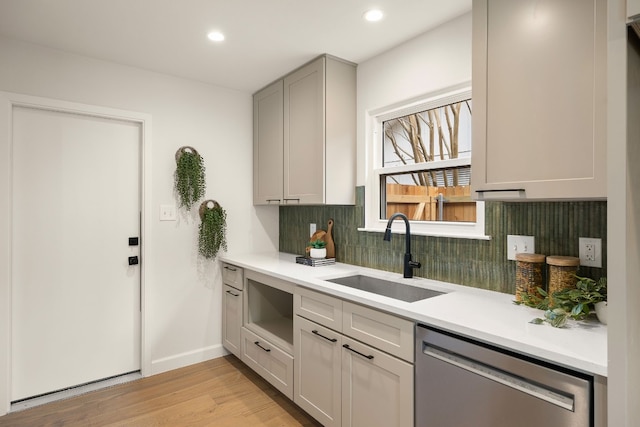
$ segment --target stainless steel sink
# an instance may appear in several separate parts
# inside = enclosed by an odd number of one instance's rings
[[[353,275],[327,280],[331,282],[368,292],[408,302],[413,302],[437,296],[444,293],[432,290],[368,276],[362,275]]]

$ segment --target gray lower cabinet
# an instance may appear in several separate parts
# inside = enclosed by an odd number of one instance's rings
[[[224,347],[229,351],[241,359],[241,329],[243,322],[243,269],[226,263],[222,263],[222,277],[223,281],[222,296],[222,308],[223,312],[222,321],[222,342]]]
[[[242,329],[242,361],[249,366],[288,398],[293,400],[293,371],[294,361],[292,356],[279,348],[268,340],[244,327]]]
[[[241,359],[241,338],[242,316],[242,291],[227,285],[223,285],[223,313],[222,322],[223,334],[222,332],[223,345],[226,349]]]
[[[286,396],[293,401],[293,369],[294,365],[293,352],[293,284],[252,270],[246,270],[244,277],[244,293],[242,335],[241,349],[242,353],[242,361],[254,370]]]
[[[294,402],[326,427],[341,426],[342,397],[341,393],[342,383],[341,363],[342,347],[342,335],[299,316],[294,318],[296,362]]]
[[[263,273],[223,264],[223,345],[272,385],[326,427],[414,427],[415,410],[415,392],[414,365],[416,361],[414,322],[394,315],[302,287]],[[595,427],[606,425],[606,378],[596,377],[594,386],[595,402]],[[442,376],[440,371],[440,383],[444,384],[450,379]]]
[[[343,342],[342,361],[342,427],[382,427],[391,426],[406,427],[414,425],[414,372],[413,365],[380,351],[373,347],[345,337]]]
[[[325,426],[376,427],[391,426],[406,427],[413,426],[413,372],[412,355],[408,361],[382,351],[374,346],[378,342],[400,342],[408,329],[413,329],[413,323],[375,310],[349,303],[333,297],[298,287],[294,298],[294,332],[295,376],[294,400],[297,404]],[[401,354],[406,354],[404,345],[397,347],[392,343],[392,351]],[[361,342],[346,335],[359,330]],[[409,351],[413,349],[413,343],[407,343]],[[340,319],[343,323],[336,323],[335,319]]]

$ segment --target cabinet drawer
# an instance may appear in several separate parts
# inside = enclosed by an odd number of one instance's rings
[[[243,269],[239,267],[226,263],[222,263],[222,279],[224,283],[237,289],[243,290]]]
[[[294,300],[294,309],[296,314],[337,331],[342,331],[342,300],[298,286],[295,291]]]
[[[351,337],[412,363],[414,359],[414,322],[372,309],[344,301],[343,306],[343,334]]]
[[[246,364],[291,400],[293,400],[293,357],[247,329],[242,327],[242,360]]]

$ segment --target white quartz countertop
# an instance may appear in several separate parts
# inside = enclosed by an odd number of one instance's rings
[[[308,288],[392,313],[422,323],[439,328],[552,363],[591,374],[607,376],[607,327],[594,320],[578,322],[569,319],[565,328],[555,328],[546,323],[539,325],[529,323],[534,317],[543,317],[544,313],[540,310],[514,304],[514,296],[507,294],[421,278],[404,279],[401,274],[338,263],[334,265],[313,267],[295,263],[295,255],[279,253],[251,253],[253,254],[224,255],[222,261],[265,274]],[[411,303],[382,296],[326,281],[326,280],[358,273],[440,291],[447,294]]]

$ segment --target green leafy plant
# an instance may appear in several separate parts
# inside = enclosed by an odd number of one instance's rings
[[[577,276],[578,280],[575,289],[567,289],[556,292],[552,295],[553,306],[564,309],[573,318],[577,320],[581,320],[585,318],[595,311],[595,304],[599,302],[607,300],[607,283],[606,278],[602,278],[597,281],[589,278],[581,277]]]
[[[575,288],[566,289],[555,292],[550,296],[547,292],[540,288],[537,289],[539,295],[533,294],[521,294],[522,300],[515,303],[543,310],[545,310],[545,319],[535,318],[530,323],[539,324],[546,321],[555,327],[563,327],[566,323],[567,319],[571,318],[575,320],[583,320],[590,316],[595,310],[595,304],[599,302],[607,300],[607,281],[606,277],[602,277],[597,281],[590,278],[576,276],[578,280]]]
[[[199,253],[206,258],[211,258],[215,257],[220,249],[227,250],[226,233],[226,212],[217,202],[213,202],[213,207],[207,206],[213,201],[204,201],[200,208],[200,212],[201,222],[199,228],[199,236],[198,243]]]
[[[318,239],[310,242],[309,241],[309,246],[313,248],[318,249],[324,248],[326,247],[326,243],[324,240]]]
[[[189,211],[193,204],[204,196],[206,188],[205,171],[203,160],[196,150],[190,147],[181,147],[176,154],[176,170],[174,174],[174,186],[179,202],[179,207],[185,207]]]

